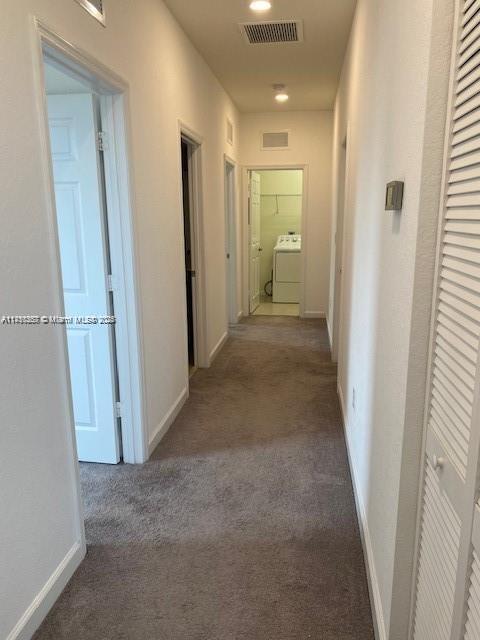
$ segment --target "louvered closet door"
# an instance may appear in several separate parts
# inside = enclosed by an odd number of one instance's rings
[[[480,272],[480,0],[463,0],[458,4],[454,48],[455,53],[446,150],[443,207],[440,226],[429,386],[426,453],[414,626],[414,640],[480,640],[480,547],[478,540],[475,555],[472,546],[472,527],[477,496],[477,477],[480,431],[479,400]],[[469,627],[466,623],[469,577],[471,572]]]
[[[466,613],[465,636],[465,640],[478,640],[480,637],[480,506],[477,504],[474,517],[474,528],[472,538],[472,550],[469,580],[468,597]]]

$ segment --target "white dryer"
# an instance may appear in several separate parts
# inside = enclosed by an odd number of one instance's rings
[[[301,235],[296,234],[294,235],[282,235],[278,237],[277,242],[274,248],[273,259],[273,287],[272,298],[274,303],[299,303],[300,297],[301,265]]]

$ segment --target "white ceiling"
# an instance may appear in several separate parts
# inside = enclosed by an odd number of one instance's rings
[[[312,110],[332,108],[354,12],[356,0],[272,0],[272,10],[261,14],[250,11],[249,0],[164,0],[240,110],[246,112],[281,110]],[[240,31],[238,23],[256,21],[285,20],[302,19],[304,24],[304,42],[267,45],[248,45]],[[289,88],[290,100],[284,105],[278,105],[273,99],[273,83],[285,83]]]

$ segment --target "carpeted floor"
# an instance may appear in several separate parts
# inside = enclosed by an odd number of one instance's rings
[[[324,321],[279,317],[252,317],[239,324],[210,370],[199,370],[191,380],[191,397],[151,460],[143,466],[81,465],[81,473],[86,505],[88,555],[34,639],[39,640],[374,640],[367,586],[336,389],[336,368],[331,364]]]

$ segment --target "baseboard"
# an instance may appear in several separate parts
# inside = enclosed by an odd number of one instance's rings
[[[228,331],[226,331],[222,336],[211,352],[209,356],[209,365],[211,365],[223,347],[228,338]]]
[[[375,565],[372,545],[365,508],[363,502],[359,489],[348,435],[344,397],[340,385],[337,385],[337,389],[340,403],[348,457],[351,473],[358,520],[367,574],[367,578],[376,640],[387,640],[387,637],[379,586]]]
[[[325,312],[315,311],[304,311],[301,315],[302,318],[309,319],[322,319],[326,317],[326,316]]]
[[[164,418],[157,427],[154,434],[149,441],[149,458],[160,442],[166,434],[186,401],[188,397],[188,389],[186,386],[177,399],[169,410]]]
[[[44,586],[7,637],[6,640],[30,640],[56,601],[59,597],[85,556],[86,550],[85,546],[82,541],[77,541],[72,547],[50,577]]]

